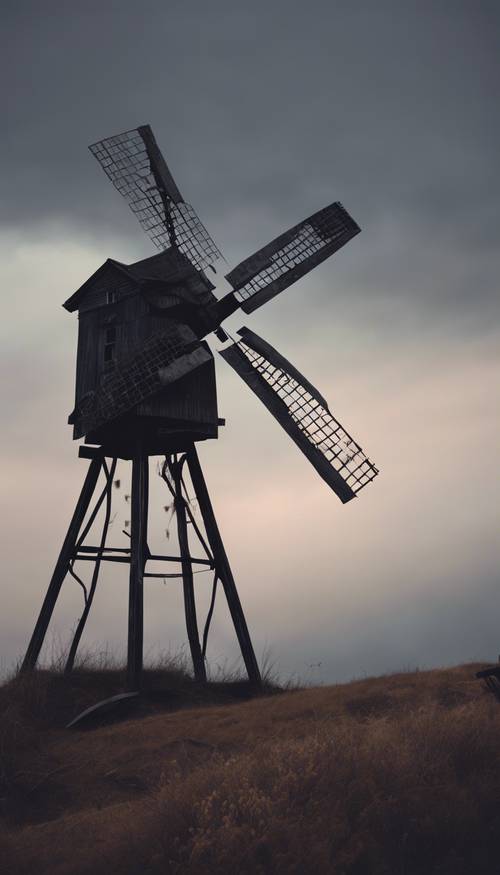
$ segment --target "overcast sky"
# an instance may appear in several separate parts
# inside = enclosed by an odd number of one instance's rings
[[[65,419],[72,408],[77,320],[59,306],[109,256],[128,263],[154,253],[151,245],[86,148],[89,142],[149,122],[183,194],[196,208],[231,266],[309,213],[340,199],[363,229],[341,252],[251,316],[234,315],[229,326],[249,325],[295,363],[329,400],[331,409],[381,469],[380,476],[351,503],[343,507],[240,379],[219,359],[219,408],[228,421],[220,440],[199,447],[202,461],[258,655],[269,651],[281,676],[329,682],[370,673],[496,657],[500,650],[500,597],[498,532],[499,222],[499,7],[496,0],[426,2],[405,0],[176,2],[68,2],[4,3],[2,60],[3,114],[0,237],[3,301],[2,497],[4,501],[0,665],[7,671],[26,646],[85,472]],[[146,590],[146,649],[149,656],[185,647],[180,584],[151,581]],[[101,581],[84,642],[86,648],[124,649],[127,603],[127,576],[107,573]],[[49,647],[65,644],[81,609],[81,591],[68,578],[51,628]],[[212,667],[235,661],[236,647],[221,597],[209,654]],[[160,550],[165,548],[164,493],[153,477],[150,541]],[[117,541],[127,512],[122,490],[115,492],[114,537]],[[205,611],[209,582],[199,574],[200,614]]]

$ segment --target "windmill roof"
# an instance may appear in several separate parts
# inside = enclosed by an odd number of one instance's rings
[[[71,312],[78,308],[82,299],[93,287],[95,282],[106,269],[113,268],[136,282],[140,282],[149,279],[158,279],[172,282],[181,281],[196,273],[202,279],[207,288],[207,292],[211,292],[215,287],[205,274],[195,268],[188,258],[177,250],[171,248],[155,255],[131,264],[127,265],[109,257],[63,304],[64,308]]]

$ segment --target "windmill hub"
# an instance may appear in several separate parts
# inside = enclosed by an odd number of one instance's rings
[[[69,417],[75,439],[85,438],[79,455],[90,460],[89,469],[22,666],[25,671],[35,667],[58,596],[68,572],[84,586],[84,607],[69,651],[67,670],[71,669],[96,589],[100,567],[104,560],[129,564],[128,689],[139,689],[143,654],[143,581],[152,575],[182,578],[187,632],[196,679],[204,682],[207,640],[218,583],[222,585],[250,681],[257,686],[261,679],[246,622],[196,451],[196,442],[217,438],[222,421],[218,415],[214,357],[206,339],[212,332],[225,344],[229,338],[220,323],[239,309],[249,314],[280,293],[347,243],[361,230],[339,202],[332,203],[286,231],[237,266],[225,276],[232,290],[219,300],[205,271],[220,258],[220,251],[191,206],[184,201],[148,125],[96,142],[90,149],[117,190],[121,193],[160,253],[129,265],[108,258],[63,305],[70,312],[78,311],[79,321],[75,405]],[[241,328],[237,339],[219,353],[256,395],[344,504],[354,498],[379,472],[358,444],[334,417],[322,395],[284,356],[248,328]],[[171,494],[177,525],[180,556],[153,556],[148,545],[148,457],[165,455],[162,476]],[[107,546],[114,474],[118,458],[132,460],[132,481],[130,546],[120,548]],[[210,607],[200,643],[192,567],[205,564],[214,574]],[[179,574],[156,574],[147,570],[149,560],[175,562],[182,568]],[[84,542],[102,506],[104,510],[102,536],[97,547]],[[185,476],[187,472],[203,518],[202,528],[192,516]],[[75,564],[94,562],[92,578],[88,590],[75,571]],[[188,531],[189,522],[206,557],[193,558]],[[101,473],[106,484],[92,507],[94,493]]]

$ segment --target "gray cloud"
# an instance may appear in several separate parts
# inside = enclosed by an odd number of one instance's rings
[[[3,222],[22,226],[48,219],[70,222],[77,232],[99,236],[109,231],[130,236],[133,260],[141,232],[85,148],[89,142],[147,120],[152,123],[182,189],[195,204],[232,262],[334,197],[343,200],[366,232],[349,261],[350,295],[359,284],[365,297],[369,277],[391,297],[407,295],[415,308],[452,306],[464,313],[483,304],[488,319],[497,290],[484,274],[498,271],[496,216],[500,190],[497,169],[499,126],[497,104],[499,11],[494,2],[445,4],[437,10],[434,3],[272,3],[238,4],[90,3],[73,7],[53,1],[8,15],[4,58],[9,119],[1,154],[6,173],[2,183]],[[461,280],[448,284],[444,275],[451,269],[458,252],[465,266]],[[418,294],[405,281],[408,275],[428,274]]]

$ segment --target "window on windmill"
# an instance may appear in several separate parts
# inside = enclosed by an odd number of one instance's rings
[[[112,304],[116,302],[116,291],[114,290],[108,290],[106,293],[106,303],[108,304]]]
[[[115,360],[116,354],[116,326],[110,326],[105,328],[104,351],[104,362],[110,362]]]

